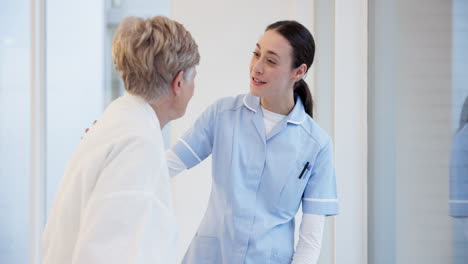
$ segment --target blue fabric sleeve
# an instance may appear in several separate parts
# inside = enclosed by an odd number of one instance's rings
[[[302,200],[302,207],[303,213],[323,215],[329,216],[338,214],[338,203],[336,187],[336,181],[332,147],[331,139],[323,148],[322,148],[317,156],[312,168],[311,175],[308,181]]]
[[[189,169],[201,162],[211,154],[212,150],[214,135],[214,129],[217,105],[213,104],[204,111],[195,122],[193,126],[187,131],[184,134],[176,143],[172,148],[174,152],[182,161],[186,166]]]
[[[450,164],[450,199],[449,203],[450,213],[451,216],[468,216],[468,126],[466,126],[456,134],[453,141],[452,152]]]

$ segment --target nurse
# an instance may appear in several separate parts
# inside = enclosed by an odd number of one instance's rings
[[[195,68],[200,58],[197,45],[189,33],[181,24],[164,17],[156,17],[145,19],[130,17],[121,22],[113,40],[112,49],[113,60],[125,86],[126,93],[109,105],[97,124],[84,136],[66,168],[43,235],[42,264],[117,264],[176,263],[176,229],[171,197],[170,181],[165,158],[161,129],[170,121],[183,115],[194,90]]]
[[[454,264],[468,263],[468,179],[468,96],[463,105],[460,116],[459,126],[453,138],[452,149],[450,164],[450,199],[449,201],[450,215],[453,219],[454,255]]]
[[[221,99],[209,107],[167,153],[170,174],[174,175],[186,168],[190,169],[212,154],[212,188],[207,211],[182,263],[316,263],[319,256],[324,222],[324,216],[336,215],[338,210],[332,140],[312,118],[312,98],[308,87],[303,79],[313,63],[315,45],[312,35],[303,25],[294,21],[280,21],[268,26],[263,35],[255,46],[250,64],[250,93]],[[303,213],[298,246],[294,249],[294,238],[295,216],[302,202]]]

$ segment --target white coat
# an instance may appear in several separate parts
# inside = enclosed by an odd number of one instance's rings
[[[173,210],[170,185],[159,121],[151,106],[139,97],[127,93],[112,103],[99,120],[83,138],[66,168],[43,235],[42,254],[43,264],[85,264],[110,263],[114,264],[175,263],[176,255],[176,225]]]

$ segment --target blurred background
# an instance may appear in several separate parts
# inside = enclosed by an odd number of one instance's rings
[[[460,156],[468,139],[462,114],[467,112],[468,76],[468,0],[278,0],[238,1],[190,0],[0,0],[0,264],[39,264],[40,236],[65,167],[86,128],[91,126],[109,103],[123,93],[123,87],[113,67],[110,51],[112,37],[119,22],[128,14],[145,17],[164,15],[181,22],[192,34],[199,46],[201,62],[197,70],[195,94],[184,117],[169,124],[164,130],[166,146],[174,143],[204,109],[218,98],[248,92],[248,69],[251,53],[267,25],[278,20],[296,19],[310,29],[316,40],[316,59],[307,78],[316,101],[315,112],[316,120],[333,137],[341,215],[327,218],[320,264],[468,263],[468,215],[451,216],[449,206],[464,206],[468,201],[452,196],[462,187],[450,183],[455,177],[468,178],[467,172],[454,176],[461,161],[468,160],[468,156]],[[183,256],[204,214],[211,187],[210,173],[211,163],[210,159],[173,179],[174,200],[180,228],[179,259]],[[459,193],[457,197],[468,197]]]

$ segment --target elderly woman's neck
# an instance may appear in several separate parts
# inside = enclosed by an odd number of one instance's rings
[[[172,110],[170,106],[170,102],[167,100],[161,99],[154,102],[149,102],[150,105],[154,111],[158,119],[160,124],[160,128],[163,129],[167,123],[168,123],[173,119],[172,116]]]

